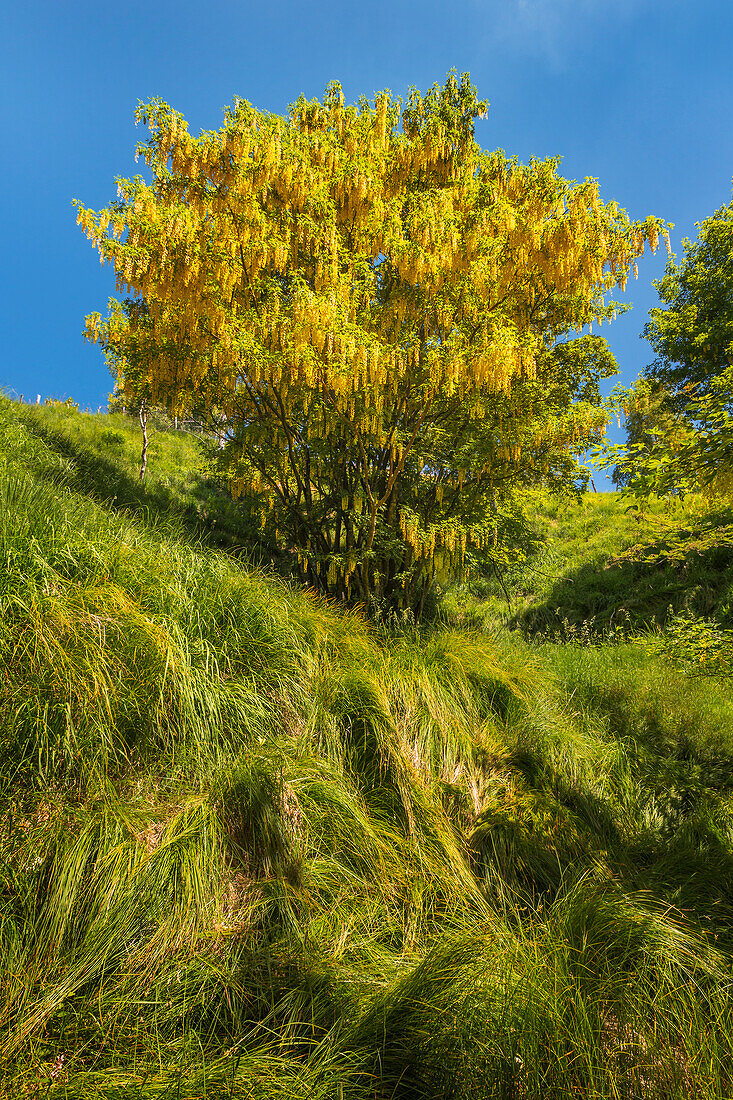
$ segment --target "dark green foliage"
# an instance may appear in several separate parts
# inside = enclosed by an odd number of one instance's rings
[[[730,354],[733,343],[733,202],[722,207],[700,224],[700,231],[695,241],[683,240],[684,255],[682,263],[669,260],[664,278],[657,284],[661,305],[652,311],[644,333],[658,357],[648,370],[650,376],[660,381],[671,394],[679,409],[687,405],[692,386],[697,397],[708,392],[712,380],[721,375],[731,363]]]
[[[730,400],[733,386],[733,202],[702,221],[696,241],[683,240],[684,256],[680,263],[670,258],[664,278],[656,283],[661,305],[652,310],[644,332],[657,356],[631,388],[617,391],[618,405],[626,415],[627,445],[608,449],[607,465],[615,464],[616,483],[629,487],[636,495],[682,495],[696,491],[730,500],[733,487],[733,407]]]

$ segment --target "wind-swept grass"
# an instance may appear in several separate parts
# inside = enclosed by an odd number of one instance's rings
[[[0,1083],[8,1095],[76,1097],[408,1098],[729,1097],[732,1093],[733,824],[731,702],[724,681],[697,682],[637,646],[528,645],[518,637],[435,629],[393,636],[216,551],[178,509],[124,508],[69,466],[52,417],[64,415],[63,438],[72,439],[78,414],[22,411],[0,400],[0,1022]],[[92,452],[108,418],[81,417],[79,430]]]

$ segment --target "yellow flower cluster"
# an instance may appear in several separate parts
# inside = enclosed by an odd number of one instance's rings
[[[332,88],[321,103],[300,101],[281,119],[237,101],[220,130],[192,138],[182,117],[163,103],[140,108],[151,138],[140,150],[151,169],[152,181],[121,181],[119,202],[98,213],[79,207],[78,223],[116,273],[118,293],[144,301],[146,311],[119,324],[89,317],[86,334],[113,351],[123,374],[135,363],[135,385],[146,382],[155,400],[180,408],[205,389],[227,416],[251,415],[267,394],[277,408],[271,438],[285,450],[289,442],[282,426],[311,408],[311,429],[358,439],[365,450],[385,447],[409,404],[416,423],[431,401],[458,396],[469,419],[481,419],[489,402],[510,395],[517,378],[532,378],[549,332],[582,327],[605,316],[604,292],[623,284],[647,242],[654,249],[664,228],[654,218],[633,225],[617,207],[600,203],[596,181],[570,184],[559,176],[555,159],[521,165],[500,153],[484,154],[458,114],[451,121],[425,99],[403,110],[387,93],[357,108],[345,106],[341,92]],[[402,534],[417,554],[445,564],[466,550],[464,529],[425,530],[405,517]],[[544,440],[570,445],[597,427],[592,411],[542,426]],[[496,462],[517,461],[521,442],[506,439],[496,451]],[[267,488],[250,475],[233,481],[234,492],[263,493]],[[492,477],[488,460],[472,476]]]

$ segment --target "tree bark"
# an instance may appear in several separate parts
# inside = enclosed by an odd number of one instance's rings
[[[141,454],[141,462],[139,476],[139,480],[143,481],[146,475],[147,461],[148,439],[147,427],[148,419],[148,411],[147,407],[144,403],[140,405],[139,415],[139,419],[142,431],[143,438],[143,442]]]

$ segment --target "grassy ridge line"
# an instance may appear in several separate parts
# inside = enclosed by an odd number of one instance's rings
[[[87,472],[106,418],[85,418],[81,478],[70,444],[63,455],[49,444],[52,426],[3,401],[1,420],[0,636],[4,674],[0,697],[3,822],[0,832],[0,1015],[3,1085],[10,1095],[79,1096],[406,1097],[727,1096],[731,1091],[731,706],[720,685],[701,689],[632,647],[534,649],[450,630],[381,640],[355,615],[341,614],[190,539],[179,515],[116,513]],[[64,436],[73,442],[73,413]]]

